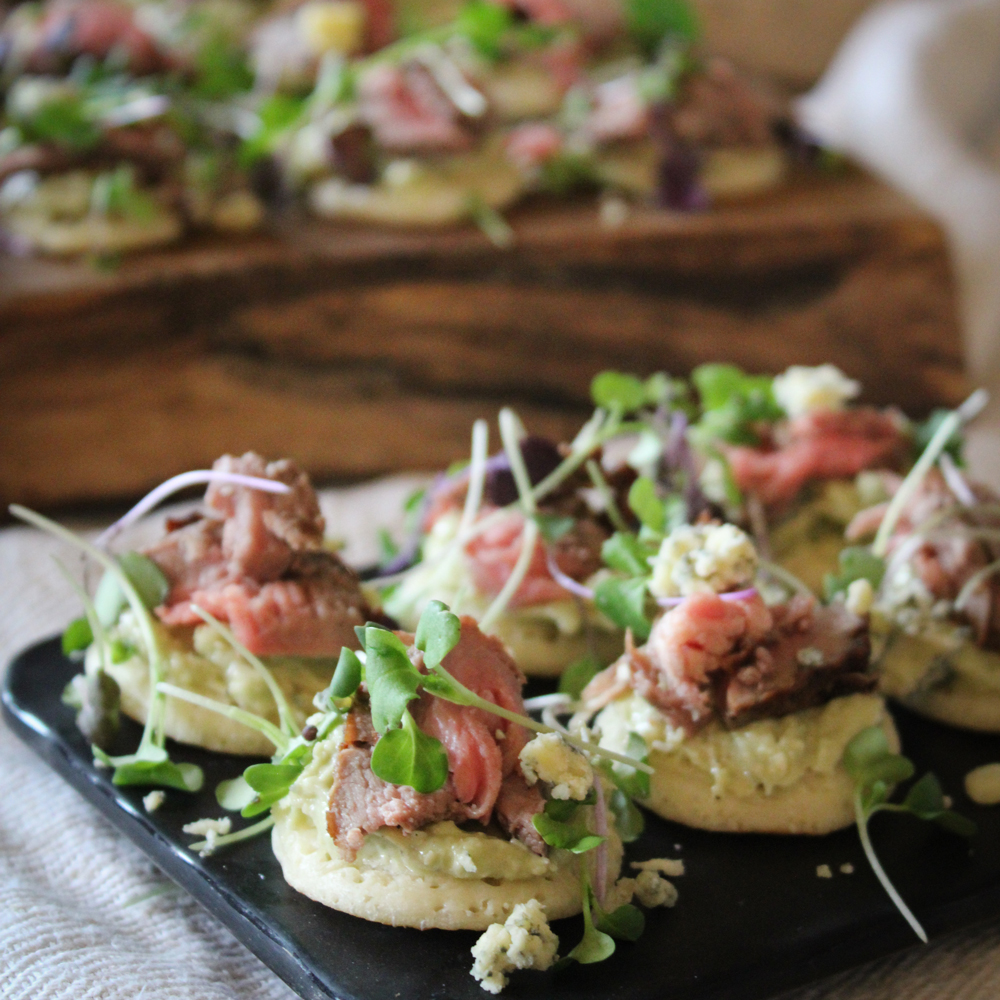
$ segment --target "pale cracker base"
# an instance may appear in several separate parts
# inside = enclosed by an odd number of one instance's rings
[[[331,908],[379,923],[423,929],[484,930],[492,923],[503,923],[516,905],[534,898],[544,905],[549,921],[581,913],[579,859],[561,852],[560,862],[549,875],[495,884],[477,879],[460,879],[445,875],[395,875],[332,858],[321,845],[316,829],[307,823],[293,824],[287,811],[279,811],[272,833],[272,846],[287,882],[299,892]],[[623,848],[614,834],[608,840],[609,874],[620,871]]]
[[[853,782],[841,765],[830,775],[808,774],[795,784],[766,795],[762,790],[751,796],[724,795],[718,798],[711,792],[712,780],[710,775],[677,755],[655,750],[650,753],[650,763],[656,771],[651,777],[651,795],[642,804],[664,818],[692,827],[720,832],[822,835],[854,824]],[[891,748],[897,752],[901,743],[892,718],[886,715],[883,724]]]

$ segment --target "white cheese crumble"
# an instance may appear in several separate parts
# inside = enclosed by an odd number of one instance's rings
[[[540,780],[551,784],[551,798],[564,800],[570,799],[579,800],[586,798],[593,784],[594,778],[592,767],[585,756],[565,742],[558,733],[546,733],[537,736],[526,744],[519,754],[523,776],[530,786]]]
[[[296,26],[301,38],[316,54],[331,52],[347,55],[356,51],[362,46],[367,21],[365,6],[355,0],[311,0],[295,12]]]
[[[638,871],[650,871],[671,877],[678,877],[685,874],[685,866],[683,860],[676,860],[664,858],[656,858],[638,862],[631,862],[631,868]]]
[[[221,819],[205,818],[186,824],[182,827],[183,833],[205,837],[205,847],[199,852],[202,857],[210,856],[215,850],[216,842],[220,836],[227,835],[231,830],[232,823],[228,816]]]
[[[164,791],[160,790],[154,790],[145,795],[142,800],[144,808],[147,813],[152,813],[159,809],[165,800],[166,796]]]
[[[648,869],[640,871],[636,878],[635,893],[640,904],[648,908],[663,907],[673,907],[678,899],[678,891],[674,885],[656,872]]]
[[[853,864],[849,863],[845,863],[840,866],[840,869],[839,869],[842,874],[848,875],[853,874],[854,870]]]
[[[833,878],[832,870],[828,864],[822,864],[817,866],[816,873],[817,877],[825,879],[829,879]]]
[[[845,604],[848,610],[859,617],[864,617],[870,613],[874,599],[874,590],[870,582],[866,579],[859,579],[852,582],[848,587],[845,600]]]
[[[775,377],[773,381],[774,397],[790,418],[797,418],[814,412],[840,410],[848,400],[855,398],[860,392],[860,384],[849,378],[833,364],[825,364],[816,367],[802,366],[791,366],[782,374]]]
[[[470,973],[486,991],[498,995],[507,984],[507,974],[516,969],[534,969],[543,971],[551,967],[558,958],[558,938],[550,928],[544,913],[544,906],[534,898],[527,902],[516,905],[504,924],[495,923],[489,926],[471,949],[475,961]]]
[[[695,593],[714,592],[718,593],[746,588],[752,585],[758,567],[758,555],[750,537],[732,524],[691,526],[685,524],[676,528],[664,539],[659,552],[651,561],[653,571],[649,589],[656,597],[685,597]]]

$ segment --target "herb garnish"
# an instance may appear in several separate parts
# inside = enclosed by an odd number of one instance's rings
[[[94,602],[95,613],[100,620],[114,609],[115,619],[127,603],[135,618],[148,658],[151,695],[140,745],[134,754],[111,757],[97,746],[93,747],[95,762],[114,768],[113,783],[120,785],[162,785],[192,792],[199,790],[204,779],[201,769],[193,764],[173,764],[164,748],[165,740],[164,718],[165,702],[163,694],[158,688],[164,674],[162,655],[147,602],[162,594],[163,580],[159,570],[145,557],[135,553],[119,561],[55,522],[20,505],[11,505],[9,509],[14,516],[76,547],[104,567],[106,573]],[[81,626],[73,625],[78,636]]]
[[[891,751],[886,735],[881,726],[872,726],[861,731],[848,743],[843,756],[844,767],[855,783],[854,802],[857,827],[864,851],[875,874],[892,901],[922,942],[927,943],[927,934],[895,888],[879,862],[869,837],[868,822],[878,812],[908,813],[920,819],[936,823],[948,831],[964,837],[972,837],[976,832],[976,825],[970,820],[947,808],[939,782],[933,774],[928,773],[911,787],[902,803],[892,804],[888,800],[895,786],[913,776],[915,769],[910,759]]]

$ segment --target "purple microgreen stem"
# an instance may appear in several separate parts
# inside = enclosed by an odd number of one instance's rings
[[[594,814],[595,826],[595,832],[602,840],[595,850],[595,892],[598,903],[603,910],[605,904],[605,897],[607,886],[608,864],[607,839],[609,833],[608,824],[607,808],[600,776],[595,776],[594,786],[596,798]]]
[[[548,570],[554,581],[570,593],[586,600],[594,600],[594,590],[580,583],[560,570],[551,552],[547,550],[546,557]]]
[[[292,491],[290,486],[274,480],[214,470],[194,470],[175,476],[156,487],[117,521],[108,527],[96,540],[95,544],[102,549],[118,534],[175,493],[191,486],[215,483],[237,485],[277,494],[284,494]]]
[[[945,481],[955,496],[964,507],[971,507],[977,503],[977,499],[970,485],[950,454],[946,450],[940,454],[938,463]]]

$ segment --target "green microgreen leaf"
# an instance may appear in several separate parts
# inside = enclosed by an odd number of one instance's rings
[[[633,533],[617,532],[603,543],[601,553],[603,562],[611,568],[631,576],[643,576],[649,574],[650,568],[649,558],[656,552],[646,545]]]
[[[698,427],[711,438],[717,438],[733,444],[757,444],[758,439],[753,427],[755,423],[772,423],[786,416],[774,397],[772,377],[766,376],[752,376],[731,365],[709,364],[697,367],[692,374],[692,380],[698,390],[704,412]]]
[[[587,881],[584,886],[583,903],[584,934],[582,939],[566,957],[566,961],[575,961],[581,964],[594,964],[605,960],[614,954],[616,946],[613,938],[595,927],[592,916],[592,908],[595,904],[593,891]]]
[[[332,679],[328,690],[330,695],[335,698],[348,698],[353,696],[362,680],[363,668],[360,659],[349,647],[343,647]]]
[[[198,96],[210,100],[225,100],[253,88],[254,76],[240,47],[233,44],[224,31],[216,30],[210,34],[195,55],[195,75],[191,90]]]
[[[623,793],[631,798],[648,798],[650,794],[650,775],[646,772],[617,763],[610,764],[609,775],[615,784]],[[645,741],[636,733],[630,731],[625,754],[643,764],[649,764],[649,752]]]
[[[238,777],[220,782],[216,787],[215,794],[218,803],[225,811],[239,812],[248,806],[256,799],[257,793],[247,782],[241,774]]]
[[[918,424],[913,427],[913,459],[916,460],[923,452],[943,423],[949,416],[952,411],[938,408],[934,410],[924,422]],[[964,456],[964,436],[960,427],[957,427],[944,445],[943,451],[948,453],[959,466],[965,465]]]
[[[133,646],[116,637],[109,644],[109,652],[112,664],[119,664],[127,661],[137,654],[137,649]]]
[[[159,761],[137,760],[133,762],[116,766],[111,782],[117,786],[154,786],[167,787],[193,793],[200,790],[204,781],[204,775],[202,769],[196,765],[188,763],[175,763],[169,760]]]
[[[880,586],[886,569],[884,560],[875,555],[868,546],[850,546],[841,551],[839,555],[839,563],[840,571],[837,575],[827,574],[824,579],[824,594],[827,601],[832,600],[835,595],[846,591],[850,584],[860,579],[866,579],[875,590]]]
[[[72,621],[63,632],[61,643],[63,654],[67,656],[73,653],[82,651],[88,648],[94,640],[93,632],[88,620],[85,616]]]
[[[577,854],[585,853],[599,846],[606,839],[590,833],[576,824],[565,824],[553,820],[544,813],[538,813],[533,819],[533,824],[535,828],[549,846],[570,851]]]
[[[244,141],[238,152],[239,165],[244,168],[273,153],[283,135],[295,126],[304,113],[307,98],[276,93],[265,99],[257,109],[257,114],[260,124],[256,131]]]
[[[545,541],[551,544],[556,542],[572,530],[576,523],[576,519],[568,516],[564,517],[550,514],[535,514],[534,519],[538,525],[540,534]]]
[[[460,10],[455,22],[455,28],[457,33],[467,38],[480,53],[490,59],[497,59],[501,56],[504,37],[515,22],[510,8],[482,0],[470,0]]]
[[[868,821],[878,811],[907,812],[918,818],[935,822],[951,832],[964,836],[973,836],[976,831],[975,823],[945,808],[944,797],[936,777],[929,773],[913,785],[902,804],[890,804],[889,799],[896,784],[911,777],[915,768],[908,759],[892,752],[884,732],[880,726],[872,726],[861,731],[847,744],[843,759],[844,767],[855,782],[854,798],[856,823],[863,848],[874,873],[901,914],[922,941],[927,942],[927,935],[892,883],[877,857],[869,835]]]
[[[644,831],[645,823],[643,814],[635,805],[629,796],[616,787],[609,798],[608,805],[615,818],[615,825],[620,838],[624,844],[636,841]]]
[[[595,604],[600,611],[621,628],[631,628],[634,636],[640,642],[645,642],[651,632],[651,623],[645,614],[647,577],[625,580],[611,579],[600,582],[595,591]]]
[[[666,524],[666,510],[664,502],[659,498],[655,485],[652,480],[641,475],[632,485],[629,491],[628,500],[629,507],[639,519],[642,524],[653,532],[659,534],[663,532]]]
[[[424,662],[428,669],[433,670],[438,667],[447,655],[458,644],[461,634],[461,624],[459,618],[450,611],[442,602],[433,600],[428,603],[419,620],[415,636],[415,644],[424,654]]]
[[[378,534],[378,539],[380,555],[379,563],[382,567],[388,564],[399,554],[399,548],[389,531],[384,528],[380,528]]]
[[[369,627],[365,628],[365,646],[367,653],[365,675],[370,697],[373,725],[380,735],[399,725],[409,702],[416,698],[424,677],[413,665],[408,657],[406,648],[398,637],[389,630]]]
[[[596,659],[590,656],[585,656],[571,663],[560,678],[558,689],[560,693],[567,694],[575,700],[579,699],[583,691],[589,683],[601,670],[601,666]]]
[[[448,778],[449,770],[448,756],[442,744],[436,739],[422,732],[407,709],[402,714],[402,726],[387,733],[379,739],[375,746],[371,760],[371,768],[375,775],[392,784],[408,786],[423,794],[429,794],[443,787]]]
[[[67,94],[44,102],[30,117],[19,123],[27,138],[43,142],[52,142],[76,151],[87,150],[97,145],[101,138],[101,131],[87,113],[82,97],[78,95]]]
[[[604,371],[595,376],[591,384],[591,395],[595,405],[607,409],[619,409],[623,414],[633,412],[644,406],[647,401],[646,389],[642,381],[633,375],[612,371]]]
[[[666,36],[676,36],[687,42],[693,42],[698,39],[700,31],[697,17],[691,5],[685,0],[625,0],[626,23],[630,36],[647,52],[653,52]]]
[[[645,927],[645,917],[641,910],[631,904],[626,904],[609,913],[600,911],[596,924],[598,930],[609,935],[615,939],[633,942],[637,941],[643,934]]]
[[[287,794],[292,784],[302,772],[303,768],[302,764],[291,764],[287,763],[275,764],[262,763],[249,766],[244,772],[243,777],[247,785],[255,792],[254,800],[242,807],[241,814],[248,818],[266,811]]]
[[[127,552],[116,558],[120,568],[134,588],[146,608],[151,609],[163,603],[170,589],[170,584],[160,569],[151,559],[137,552]],[[100,623],[106,627],[113,625],[128,602],[126,597],[114,575],[106,571],[99,584],[94,599],[94,604]]]
[[[532,822],[535,829],[549,846],[570,851],[577,854],[585,853],[599,846],[606,838],[593,834],[588,830],[584,816],[579,815],[579,807],[582,803],[570,800],[552,800],[547,801],[544,811],[535,815]]]

